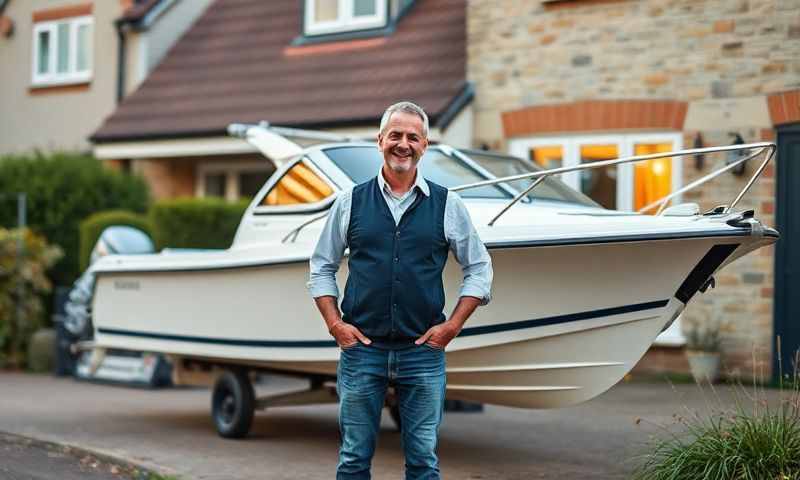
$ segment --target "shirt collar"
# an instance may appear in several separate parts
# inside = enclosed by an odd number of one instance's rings
[[[424,178],[419,172],[419,170],[417,170],[414,184],[412,185],[412,189],[417,188],[426,196],[430,196],[430,190],[429,186],[427,182]],[[386,181],[383,172],[382,166],[377,177],[379,185],[382,191],[383,190],[389,191],[391,194],[391,190]]]

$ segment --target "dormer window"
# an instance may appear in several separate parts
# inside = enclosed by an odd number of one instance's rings
[[[387,0],[305,0],[305,35],[309,36],[374,29],[387,26]]]

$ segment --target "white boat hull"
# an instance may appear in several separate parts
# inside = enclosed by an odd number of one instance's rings
[[[726,262],[773,240],[747,236],[724,236],[657,240],[521,247],[512,244],[490,246],[495,273],[492,303],[477,310],[460,336],[447,347],[448,397],[486,403],[531,408],[562,407],[593,398],[617,383],[639,360],[656,337],[686,306],[674,296],[688,276],[714,245],[740,245]],[[304,286],[309,273],[306,261],[297,260],[258,266],[157,271],[98,271],[93,310],[97,346],[157,352],[220,363],[243,364],[289,372],[334,375],[339,354]],[[445,271],[446,312],[452,311],[461,281],[461,272],[452,258]],[[340,280],[346,278],[346,267],[339,274]],[[258,258],[258,251],[250,251],[248,256]]]

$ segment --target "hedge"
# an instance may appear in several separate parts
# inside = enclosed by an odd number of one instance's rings
[[[56,153],[48,155],[10,156],[0,157],[0,227],[17,227],[16,192],[25,192],[27,196],[27,224],[32,230],[43,235],[48,241],[61,247],[65,255],[49,272],[50,278],[58,285],[70,285],[79,274],[79,223],[89,215],[99,211],[119,208],[144,213],[148,207],[149,197],[147,186],[142,178],[111,170],[90,155],[63,153]]]
[[[141,230],[152,237],[150,226],[147,216],[124,210],[110,210],[96,213],[90,216],[80,223],[80,270],[84,271],[89,265],[91,253],[100,235],[107,227],[115,225],[123,225],[133,227]]]
[[[248,201],[228,203],[222,199],[210,198],[184,198],[157,202],[151,207],[148,214],[153,240],[158,251],[165,247],[180,248],[199,248],[220,249],[229,248],[231,244],[240,221],[248,205]]]

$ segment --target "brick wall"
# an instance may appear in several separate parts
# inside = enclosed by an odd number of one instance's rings
[[[800,2],[791,0],[565,0],[557,2],[502,0],[469,0],[467,21],[468,49],[468,79],[476,84],[474,142],[505,151],[508,138],[556,134],[624,132],[638,130],[683,131],[685,147],[692,147],[699,133],[705,146],[731,144],[730,132],[739,133],[746,142],[775,139],[773,120],[778,100],[774,93],[800,89]],[[754,367],[769,374],[772,338],[773,248],[765,248],[728,266],[717,278],[717,289],[695,298],[683,316],[687,325],[721,322],[725,368],[730,375],[749,376]],[[686,106],[681,126],[665,121],[649,126],[661,114],[651,113],[634,126],[595,120],[597,113],[584,106],[604,101],[616,106],[633,100],[653,105]],[[741,178],[728,173],[682,199],[700,204],[703,209],[730,202],[757,165],[751,161]],[[754,208],[759,219],[774,226],[774,167],[770,167],[737,209]],[[693,158],[684,158],[684,183],[698,178],[724,163],[723,155],[709,155],[700,169]],[[548,124],[520,115],[510,117],[523,123],[509,123],[509,113],[572,111],[573,118],[545,117]],[[582,108],[591,119],[575,122],[574,110]]]
[[[192,158],[175,158],[173,159],[137,159],[133,161],[132,168],[134,172],[141,174],[149,185],[153,199],[158,200],[179,197],[190,197],[195,195],[195,171],[199,160]]]

